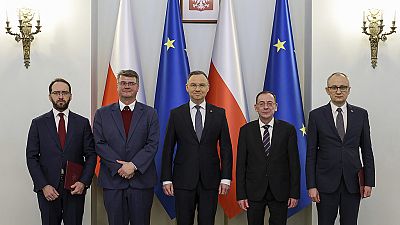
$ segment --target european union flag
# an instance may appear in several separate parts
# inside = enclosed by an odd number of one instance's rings
[[[160,127],[160,140],[158,150],[155,158],[158,177],[160,181],[161,171],[162,151],[164,143],[164,139],[169,116],[170,110],[177,107],[182,104],[189,101],[189,98],[185,88],[186,81],[190,70],[186,50],[185,38],[180,13],[180,9],[178,0],[168,0],[165,21],[161,50],[159,66],[157,82],[155,98],[155,108],[158,112]],[[176,218],[175,207],[175,202],[173,197],[166,196],[163,192],[161,183],[158,183],[155,188],[155,192],[158,198],[171,219]]]
[[[301,167],[301,186],[300,199],[297,207],[288,211],[288,216],[291,216],[310,204],[311,202],[308,196],[305,180],[306,137],[306,132],[301,94],[299,82],[296,58],[290,19],[289,8],[287,0],[276,0],[273,28],[272,33],[267,67],[266,72],[266,77],[264,85],[264,90],[268,90],[273,92],[277,95],[278,109],[275,115],[276,118],[286,121],[294,125],[297,131],[298,145]]]

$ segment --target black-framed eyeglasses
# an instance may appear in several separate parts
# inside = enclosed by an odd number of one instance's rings
[[[274,106],[276,103],[271,101],[266,101],[268,102],[260,101],[262,102],[258,102],[257,105],[260,107],[264,108],[266,106],[270,108]]]
[[[196,89],[198,86],[200,89],[204,89],[209,85],[205,83],[195,84],[197,83],[191,83],[187,85],[189,86],[189,87],[193,89]]]
[[[66,91],[55,91],[51,92],[52,95],[57,96],[61,95],[62,96],[66,96],[70,95],[70,92]]]
[[[119,84],[121,86],[130,86],[130,87],[135,85],[138,83],[136,82],[132,82],[120,81]]]
[[[342,85],[340,86],[332,85],[334,86],[329,86],[328,89],[332,91],[333,91],[337,92],[335,91],[340,90],[342,92],[348,91],[349,87],[350,86],[346,86]]]

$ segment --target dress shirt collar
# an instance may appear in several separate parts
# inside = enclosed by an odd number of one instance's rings
[[[119,100],[119,107],[121,112],[123,110],[125,106],[128,106],[131,110],[132,112],[134,110],[136,102],[138,102],[136,100],[132,103],[130,105],[126,105]]]
[[[274,122],[274,116],[268,124],[264,124],[259,118],[258,122],[259,120],[259,124],[260,128],[263,128],[264,125],[268,125],[272,128],[273,128]]]
[[[330,101],[331,108],[333,115],[336,115],[337,113],[337,109],[340,108],[342,109],[342,113],[343,115],[347,114],[347,101],[343,106],[339,107],[337,106],[331,102]]]
[[[198,104],[196,104],[191,100],[190,99],[189,104],[190,109],[192,109]],[[206,101],[203,101],[200,105],[199,103],[200,108],[205,110],[206,106]]]
[[[64,116],[68,118],[70,110],[68,109],[67,109],[62,112],[59,111],[53,108],[52,110],[54,117],[54,118],[58,118],[57,117],[59,113],[64,113]]]

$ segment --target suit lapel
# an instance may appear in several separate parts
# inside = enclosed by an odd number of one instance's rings
[[[213,123],[214,119],[214,110],[212,105],[208,104],[206,104],[206,108],[205,110],[206,112],[204,126],[201,138],[202,139],[204,138],[208,130],[209,130]]]
[[[277,148],[278,150],[279,148],[279,147],[277,143],[281,143],[279,142],[279,138],[283,136],[281,133],[282,133],[282,129],[281,124],[279,120],[275,118],[274,121],[272,134],[270,155],[273,155]]]
[[[135,106],[133,112],[133,118],[132,118],[129,130],[128,137],[127,141],[129,141],[133,134],[143,114],[143,109],[144,109],[141,103],[137,102],[136,101]]]
[[[343,141],[345,141],[348,134],[349,133],[352,131],[353,124],[357,117],[356,116],[352,105],[348,104],[347,105],[347,125],[344,138],[343,137]]]
[[[124,130],[122,117],[121,112],[119,107],[119,103],[114,103],[112,107],[111,106],[112,113],[112,117],[120,133],[124,140],[126,139],[125,131]]]
[[[251,130],[254,138],[255,144],[256,142],[257,148],[255,149],[259,149],[261,150],[260,152],[264,153],[264,149],[263,145],[262,138],[260,130],[259,122],[258,120],[254,120],[251,125]]]
[[[337,137],[340,141],[341,139],[336,128],[333,117],[332,110],[330,103],[329,103],[323,107],[324,115],[326,119],[328,122],[328,124],[333,131],[333,132]]]
[[[55,119],[52,110],[46,114],[46,124],[50,132],[49,132],[51,136],[57,144],[57,145],[60,151],[61,150],[61,146],[57,131],[56,125],[55,123]]]
[[[75,118],[76,115],[70,111],[68,117],[67,131],[66,135],[66,139],[64,149],[64,151],[67,150],[72,140],[72,135],[74,131],[74,129],[73,124],[77,124],[73,121],[75,121],[76,117]]]
[[[185,127],[188,127],[190,131],[189,131],[196,140],[198,140],[193,124],[191,116],[190,107],[189,103],[187,103],[183,108],[183,119],[186,124],[185,123]],[[204,130],[203,128],[203,132],[204,134]]]

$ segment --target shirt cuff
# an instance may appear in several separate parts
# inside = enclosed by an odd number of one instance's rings
[[[222,184],[226,184],[226,185],[230,186],[231,180],[227,179],[222,179],[221,182]]]
[[[172,184],[172,181],[163,181],[163,185]]]

